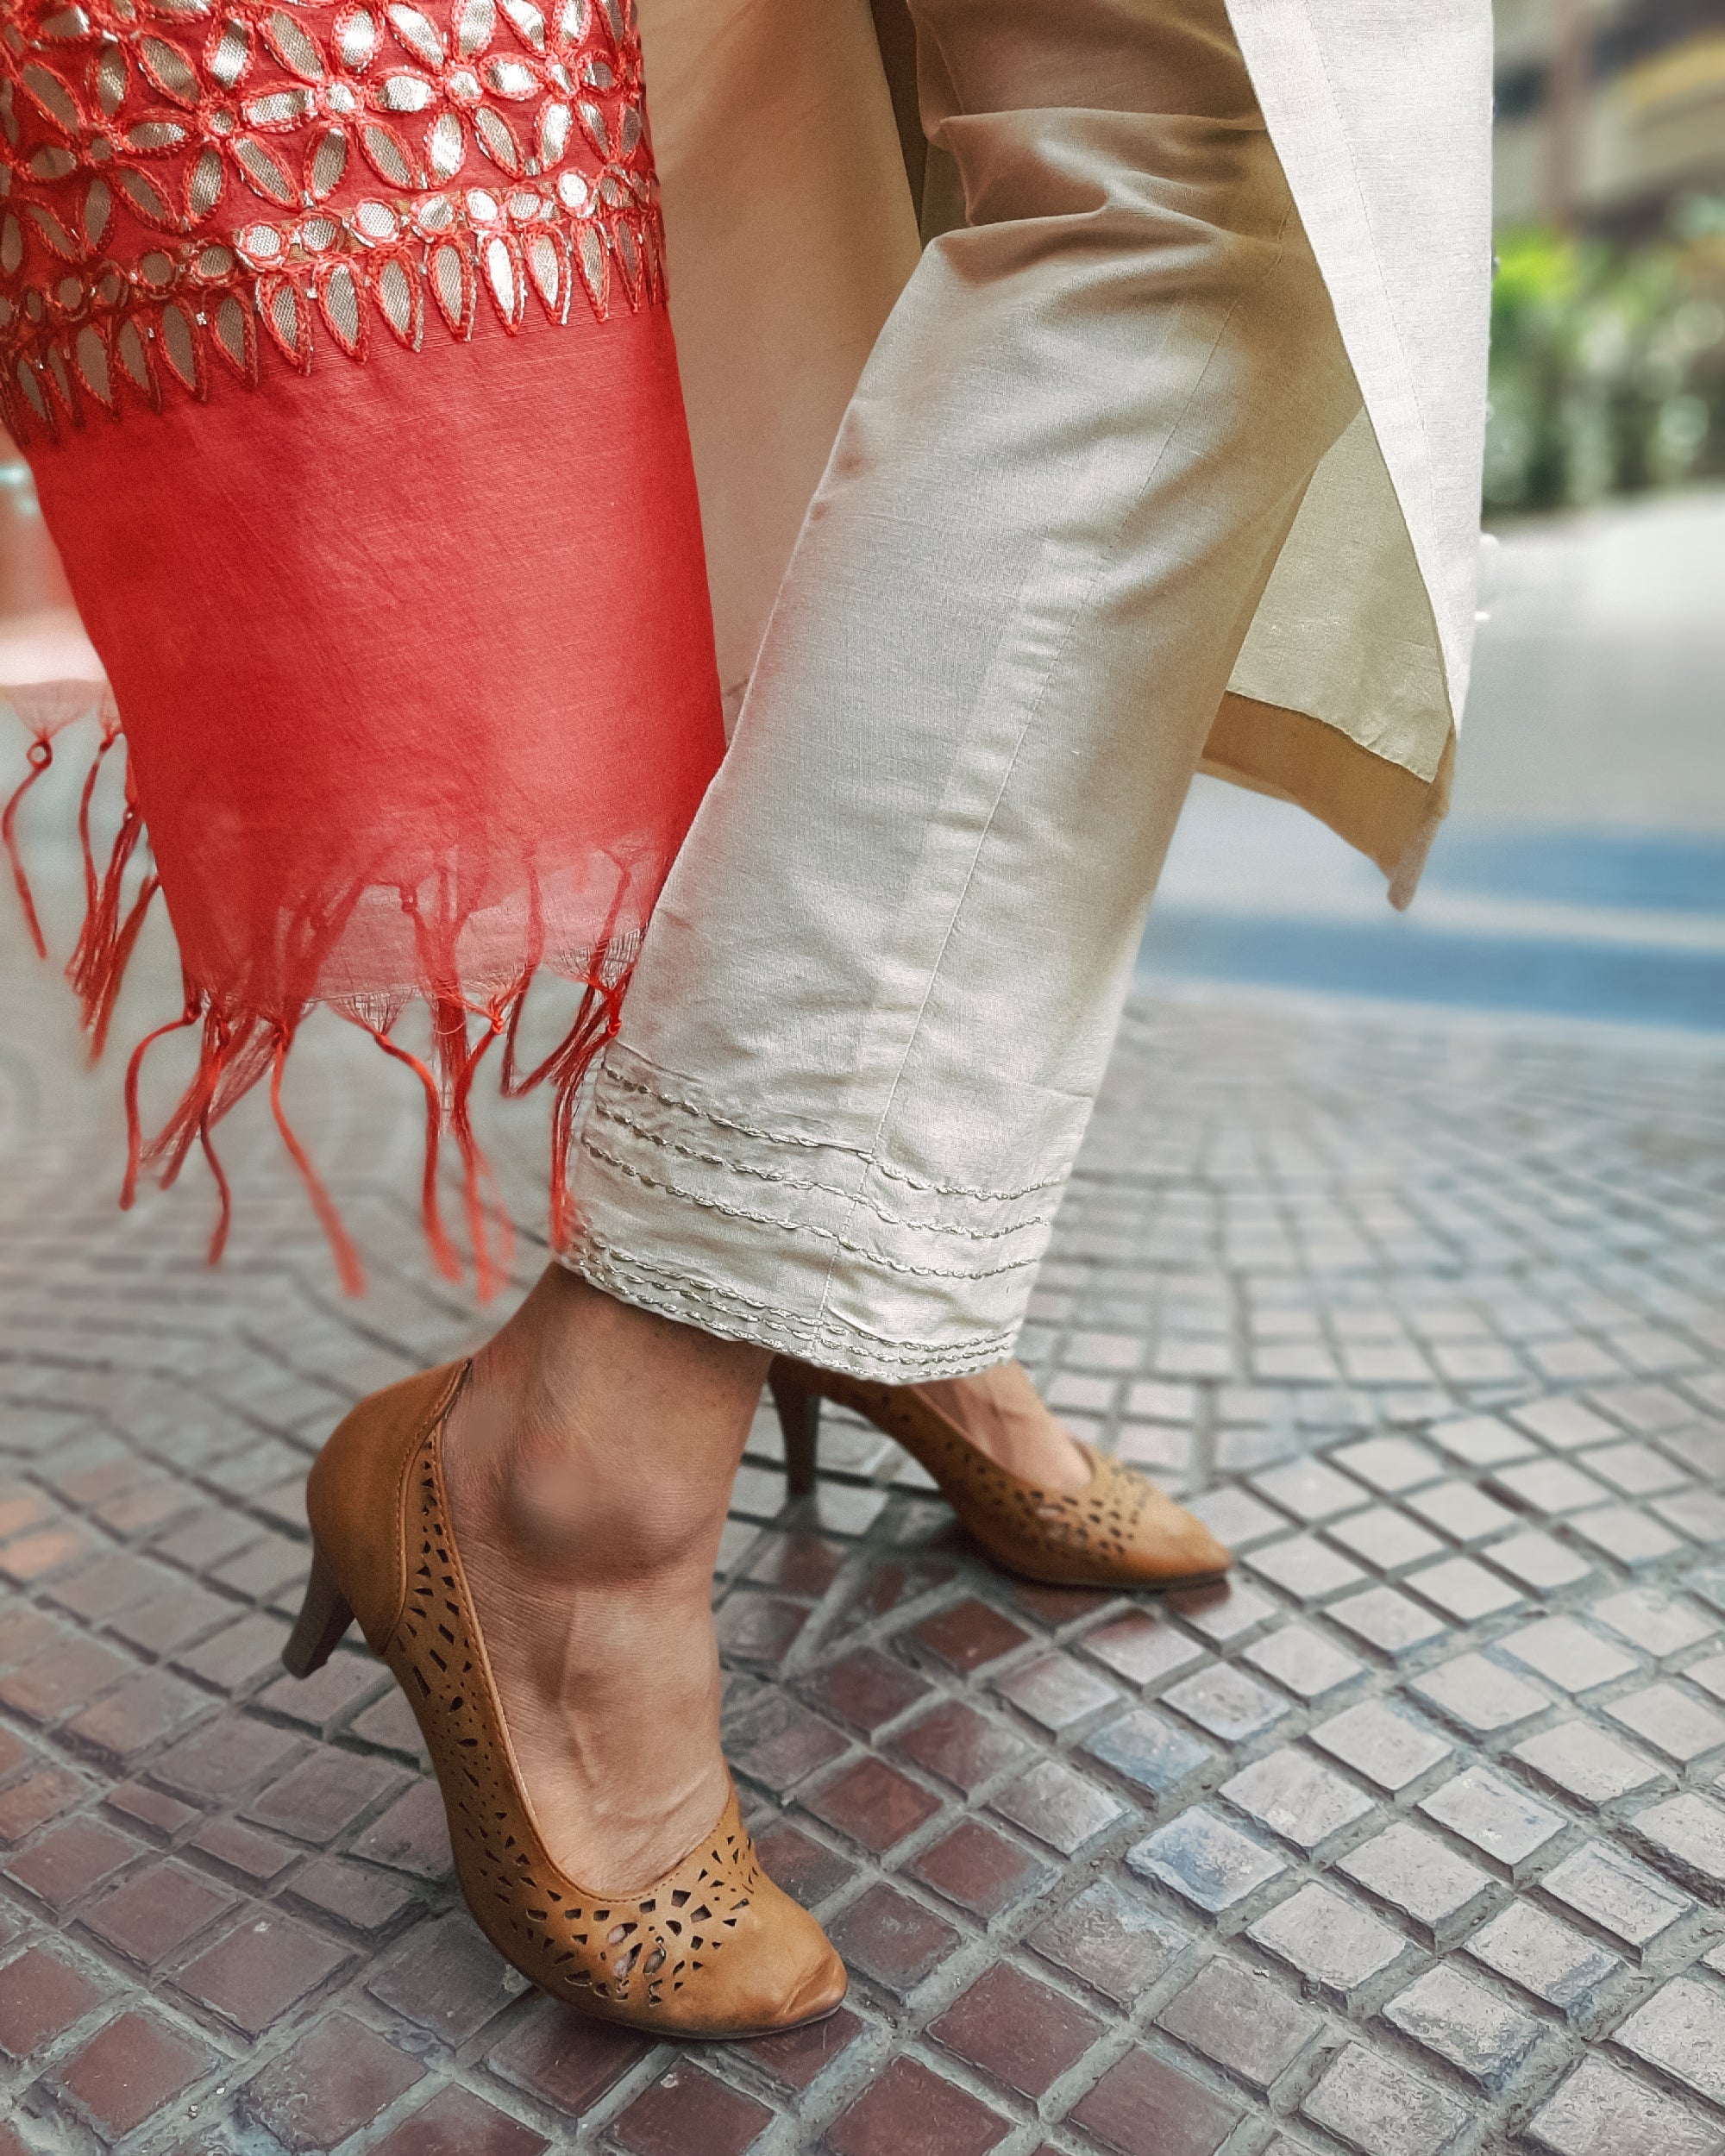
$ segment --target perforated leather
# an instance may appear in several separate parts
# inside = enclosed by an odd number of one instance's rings
[[[443,1420],[455,1388],[438,1372],[439,1385],[420,1379],[430,1413],[408,1423],[391,1393],[361,1404],[327,1449],[312,1525],[323,1557],[351,1604],[367,1600],[367,1579],[394,1576],[398,1557],[404,1596],[381,1651],[411,1705],[439,1777],[460,1883],[474,1918],[501,1953],[546,1991],[600,2015],[662,2034],[737,2038],[800,2025],[836,2008],[844,1989],[844,1970],[819,1926],[762,1871],[733,1789],[711,1834],[641,1895],[597,1894],[570,1877],[548,1854],[520,1779],[450,1522],[442,1461]],[[395,1514],[374,1504],[362,1528],[342,1501],[344,1477],[349,1492],[374,1491],[393,1482],[400,1495]],[[337,1557],[323,1533],[337,1511],[348,1514]]]
[[[1040,1489],[1013,1475],[986,1456],[913,1386],[888,1387],[780,1360],[780,1368],[815,1394],[856,1411],[903,1445],[932,1476],[965,1526],[1001,1565],[1042,1582],[1111,1587],[1172,1587],[1214,1579],[1227,1569],[1231,1555],[1191,1514],[1178,1507],[1137,1470],[1076,1439],[1093,1468],[1092,1480],[1082,1491],[1069,1494]]]

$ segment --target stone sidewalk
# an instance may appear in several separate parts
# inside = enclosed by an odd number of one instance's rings
[[[53,1024],[9,1024],[0,1070],[0,2156],[112,2147],[150,2156],[530,2156],[549,2147],[643,2156],[1710,2156],[1725,2140],[1725,1046],[1370,1012],[1135,1003],[1039,1291],[1025,1352],[1071,1421],[1184,1490],[1240,1554],[1229,1589],[1160,1605],[1013,1585],[977,1562],[901,1453],[832,1416],[818,1497],[790,1509],[765,1420],[741,1476],[718,1585],[732,1757],[770,1868],[826,1921],[855,1974],[848,2007],[806,2035],[698,2052],[655,2048],[525,1993],[462,1913],[411,1719],[379,1666],[350,1646],[305,1686],[276,1664],[307,1557],[300,1487],[310,1452],[354,1396],[474,1341],[481,1320],[423,1268],[411,1206],[415,1117],[364,1044],[331,1038],[292,1074],[296,1110],[368,1257],[371,1294],[343,1301],[300,1191],[260,1132],[234,1142],[242,1212],[226,1267],[204,1269],[209,1183],[116,1213],[116,1083],[69,1078]],[[505,1132],[505,1182],[536,1220],[528,1138]]]

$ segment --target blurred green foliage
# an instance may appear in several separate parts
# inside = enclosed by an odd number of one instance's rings
[[[1725,473],[1725,197],[1690,197],[1675,210],[1668,236],[1629,248],[1536,227],[1500,233],[1492,304],[1490,392],[1484,485],[1487,512],[1551,509]]]

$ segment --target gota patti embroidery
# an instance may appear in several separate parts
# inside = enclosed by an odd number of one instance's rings
[[[518,329],[530,301],[561,325],[580,291],[602,320],[618,281],[630,304],[663,300],[662,235],[642,106],[640,41],[627,0],[453,0],[453,5],[257,3],[251,0],[33,0],[0,21],[0,409],[17,435],[83,422],[86,398],[116,415],[133,398],[160,409],[165,390],[203,397],[212,365],[256,385],[266,344],[299,371],[310,367],[320,330],[351,360],[364,360],[375,325],[417,352],[433,316],[457,339],[472,335],[483,295],[506,330]]]

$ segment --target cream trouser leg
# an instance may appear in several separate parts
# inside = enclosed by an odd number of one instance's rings
[[[969,223],[929,248],[870,359],[790,567],[732,744],[662,898],[578,1147],[574,1190],[583,1227],[569,1259],[588,1280],[633,1304],[856,1374],[904,1382],[983,1367],[1008,1355],[1106,1062],[1151,895],[1182,800],[1258,598],[1314,467],[1358,406],[1328,301],[1217,0],[917,0],[927,123],[962,171]]]

